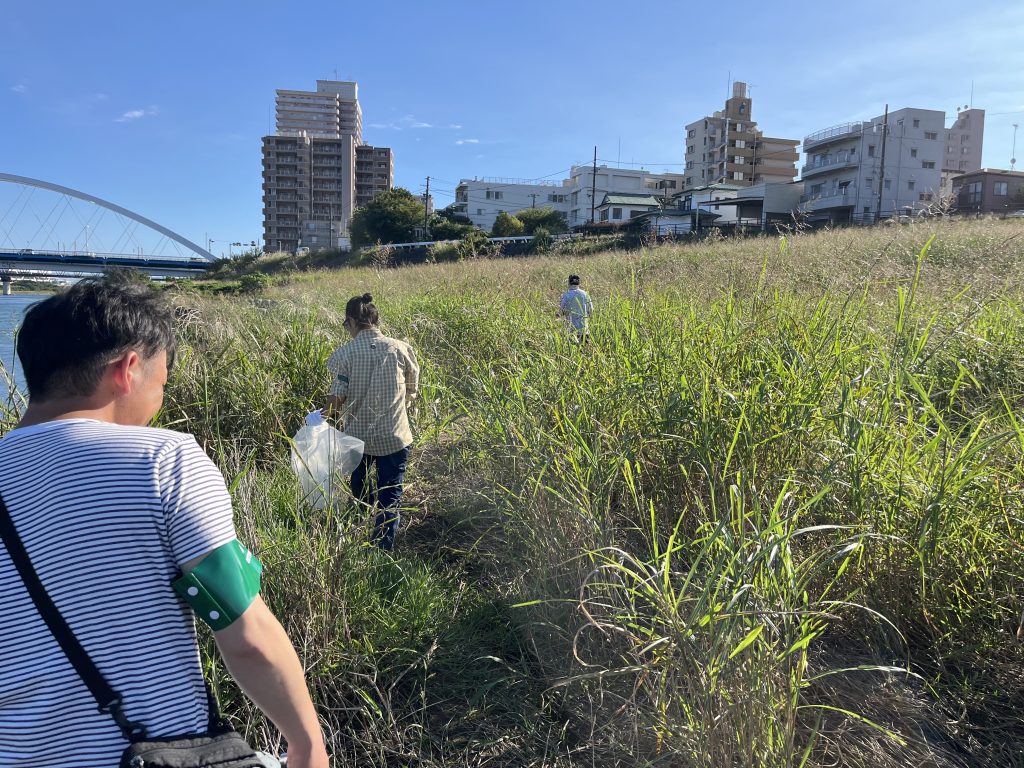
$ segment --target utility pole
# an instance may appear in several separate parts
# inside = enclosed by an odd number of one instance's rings
[[[426,176],[426,188],[424,196],[424,232],[425,238],[429,239],[428,219],[429,199],[430,199],[429,194],[430,177]]]
[[[887,131],[888,103],[886,105],[883,119],[882,130],[881,159],[881,168],[879,176],[879,197],[876,206],[875,223],[880,222],[880,218],[882,203],[882,197],[884,190],[885,162]]]
[[[594,149],[592,175],[591,216],[590,223],[594,225],[595,221],[596,195],[596,180],[597,158],[597,146],[595,145]]]
[[[535,205],[536,201],[537,193],[531,193],[530,195],[532,199],[531,208],[535,208],[537,206]]]

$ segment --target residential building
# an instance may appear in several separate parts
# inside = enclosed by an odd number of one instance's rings
[[[649,192],[647,193],[606,193],[601,202],[596,208],[596,221],[603,223],[620,224],[635,218],[642,214],[660,210],[662,206],[658,198]]]
[[[699,209],[708,213],[713,218],[715,225],[733,225],[737,223],[736,208],[730,203],[744,187],[737,184],[717,183],[693,189],[685,189],[676,196],[677,206],[680,210],[687,211]],[[703,216],[700,223],[705,223]]]
[[[477,179],[462,179],[457,186],[455,202],[448,208],[451,212],[468,217],[473,225],[490,232],[498,215],[503,212],[513,214],[526,208],[552,208],[565,216],[568,208],[568,195],[563,182],[528,180],[509,178],[484,177]]]
[[[959,175],[952,180],[952,193],[955,199],[956,209],[961,213],[973,213],[980,214],[989,213],[1004,214],[1024,209],[1024,172],[985,168]]]
[[[785,183],[764,183],[754,186],[738,189],[732,199],[720,206],[735,206],[736,225],[772,232],[776,226],[793,224],[793,215],[800,209],[800,203],[804,190],[804,182],[798,181]]]
[[[575,165],[570,168],[569,177],[561,181],[528,180],[487,177],[461,180],[456,189],[456,200],[449,208],[452,212],[467,216],[475,226],[490,231],[499,212],[514,213],[525,208],[536,207],[550,207],[563,215],[569,227],[581,226],[596,219],[596,208],[606,194],[651,194],[663,205],[669,204],[674,194],[682,187],[683,175],[673,173],[653,173],[649,170],[617,168],[602,164],[595,169],[593,165]]]
[[[801,203],[812,221],[836,223],[869,222],[916,210],[936,199],[941,185],[941,167],[945,142],[944,125],[945,117],[942,111],[905,108],[888,113],[887,130],[883,131],[884,115],[868,121],[841,124],[805,136],[803,145],[808,160],[801,170],[805,188]]]
[[[318,80],[316,92],[277,90],[276,135],[263,137],[264,246],[267,251],[294,251],[302,246],[313,249],[347,247],[349,222],[355,207],[362,205],[393,185],[393,159],[391,149],[364,145],[362,137],[362,117],[356,82]]]
[[[945,130],[945,150],[943,155],[940,190],[943,197],[952,196],[952,179],[961,174],[981,169],[984,131],[985,111],[981,109],[965,108],[958,109],[956,119],[952,126]]]
[[[799,158],[797,150],[798,140],[765,137],[752,116],[752,102],[746,83],[734,82],[731,97],[725,101],[724,109],[686,125],[684,189],[695,189],[714,184],[752,185],[765,182],[792,182],[797,174],[796,165]]]
[[[355,206],[360,207],[370,202],[378,193],[392,189],[394,172],[393,163],[393,156],[390,148],[378,147],[367,145],[360,145],[355,148],[356,157],[355,176]]]
[[[358,84],[350,81],[330,81],[318,80],[316,92],[277,89],[276,94],[276,131],[277,135],[302,134],[319,137],[335,137],[345,134],[355,137],[357,145],[362,142],[362,114],[358,99]]]

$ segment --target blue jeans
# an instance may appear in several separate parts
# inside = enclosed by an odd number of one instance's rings
[[[364,454],[362,461],[351,476],[351,487],[353,496],[359,501],[379,510],[375,517],[373,534],[371,540],[381,548],[388,551],[393,550],[396,534],[400,520],[399,505],[403,491],[403,482],[411,446],[407,446],[397,452],[384,456],[375,456]],[[377,478],[376,487],[371,489],[367,481],[367,472],[374,463],[377,467]]]

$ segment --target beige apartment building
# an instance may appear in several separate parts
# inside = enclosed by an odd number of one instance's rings
[[[953,180],[956,176],[981,169],[984,132],[985,110],[967,107],[958,109],[954,123],[945,130],[945,145],[941,167],[940,195],[944,198],[953,196]]]
[[[799,140],[765,137],[752,116],[752,102],[746,83],[734,82],[731,97],[725,101],[724,109],[686,125],[685,175],[683,190],[690,190],[716,184],[747,186],[764,183],[792,182],[796,178]]]
[[[318,80],[316,92],[277,90],[275,135],[264,137],[262,143],[263,171],[264,250],[294,252],[300,248],[317,249],[347,247],[349,222],[354,209],[393,185],[393,157],[390,149],[365,145],[362,139],[362,114],[358,99],[358,86],[356,82]]]

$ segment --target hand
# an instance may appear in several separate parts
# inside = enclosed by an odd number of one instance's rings
[[[289,746],[287,757],[287,764],[288,768],[329,768],[329,760],[324,746],[321,743],[318,748],[306,749],[296,749]]]

